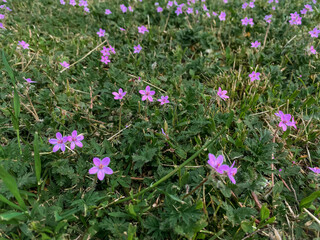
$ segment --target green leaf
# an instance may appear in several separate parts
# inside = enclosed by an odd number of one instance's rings
[[[319,197],[320,197],[320,191],[317,191],[313,193],[307,197],[301,200],[299,207],[300,205],[300,209],[306,208],[310,207],[310,206],[315,199]]]
[[[128,240],[133,240],[134,235],[136,234],[137,226],[133,226],[132,223],[130,223],[128,229]]]
[[[35,167],[35,171],[38,184],[38,185],[40,184],[41,172],[41,163],[39,151],[39,145],[38,132],[36,132],[34,138],[34,153]]]
[[[11,175],[0,165],[0,179],[1,177],[4,183],[12,194],[13,194],[21,207],[25,210],[27,210],[27,208],[22,198],[21,197],[20,192],[19,192],[15,178]]]
[[[137,216],[137,215],[134,209],[134,206],[130,203],[128,207],[128,209],[129,213],[135,217]]]
[[[15,204],[7,199],[2,195],[0,193],[0,201],[1,201],[18,210],[23,211],[25,210],[23,209],[19,206]]]
[[[25,213],[21,212],[10,211],[0,214],[0,220],[3,221],[9,221],[13,219],[21,220],[21,216],[25,216]]]
[[[19,121],[20,113],[20,97],[16,89],[16,87],[14,87],[14,110],[15,116]]]
[[[16,84],[14,76],[14,74],[6,59],[4,51],[2,51],[2,60],[4,64],[5,68],[5,69],[9,75],[10,78],[13,85],[15,85]]]
[[[128,214],[121,212],[112,212],[108,213],[109,216],[121,218],[127,218],[130,216]]]
[[[241,226],[242,230],[246,233],[251,233],[255,231],[255,229],[252,224],[252,221],[248,221],[246,220],[241,222]]]
[[[261,221],[263,221],[267,219],[269,217],[270,213],[269,209],[267,208],[267,204],[263,204],[263,205],[260,211],[260,215]]]

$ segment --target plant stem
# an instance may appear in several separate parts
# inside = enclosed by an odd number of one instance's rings
[[[120,99],[120,110],[119,123],[119,130],[118,131],[122,130],[121,129],[121,119],[122,113],[121,115],[122,111],[122,105],[123,105]]]
[[[138,193],[132,195],[132,196],[115,201],[108,204],[104,207],[108,207],[112,205],[117,204],[131,200],[151,190],[156,187],[160,184],[168,179],[197,157],[203,150],[207,148],[221,135],[228,129],[228,127],[224,127],[213,139],[204,144],[202,148],[200,149],[189,158],[183,163],[178,167],[163,177],[152,185],[144,189]]]
[[[20,136],[19,129],[16,129],[17,139],[20,153],[20,155],[22,155],[22,151],[20,141]]]

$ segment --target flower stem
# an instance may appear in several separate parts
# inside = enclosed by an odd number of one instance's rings
[[[121,124],[122,110],[122,105],[123,105],[121,101],[120,102],[120,110],[119,123],[119,132],[121,129]]]
[[[133,195],[126,198],[121,199],[117,201],[112,202],[106,205],[105,207],[108,207],[112,205],[117,204],[131,200],[153,189],[168,179],[172,176],[177,172],[179,171],[185,166],[197,157],[203,150],[207,148],[221,135],[228,129],[228,127],[224,127],[213,139],[204,144],[202,148],[200,149],[189,158],[183,163],[178,167],[176,168],[166,175],[152,185]]]

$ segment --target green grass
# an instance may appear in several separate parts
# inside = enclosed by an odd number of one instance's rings
[[[58,0],[24,1],[14,0],[7,4],[13,11],[7,14],[4,22],[6,30],[0,29],[0,47],[3,52],[0,68],[0,239],[244,239],[269,239],[270,235],[279,234],[282,239],[319,239],[319,177],[307,168],[319,166],[320,70],[319,55],[309,55],[306,48],[313,44],[319,53],[319,38],[312,39],[308,32],[320,24],[319,4],[313,5],[313,11],[304,15],[300,26],[290,26],[290,14],[303,8],[305,1],[281,1],[274,12],[266,1],[256,1],[254,9],[241,10],[242,1],[207,1],[206,6],[212,11],[227,13],[226,21],[222,22],[216,17],[207,18],[197,3],[200,14],[196,16],[182,14],[176,17],[175,8],[167,9],[165,1],[158,1],[164,11],[158,14],[153,1],[129,1],[135,12],[122,14],[119,4],[129,4],[121,1],[89,1],[90,14],[85,14],[82,7],[62,6]],[[74,129],[84,135],[83,148],[53,153],[48,140],[55,137],[56,131],[68,136]],[[218,176],[207,164],[208,154],[223,155],[226,164],[238,166],[235,185],[225,176]],[[115,172],[101,181],[88,173],[94,157],[111,159],[110,167]],[[139,91],[148,85],[156,91],[155,100],[168,94],[170,103],[162,106],[156,101],[147,105],[142,101]],[[117,50],[108,66],[100,62],[102,46],[78,62],[82,58],[105,40]],[[293,115],[298,129],[290,128],[285,132],[278,128],[279,119],[273,114],[280,110]],[[119,131],[120,102],[113,99],[112,93],[120,88],[127,91],[121,110],[121,122]],[[216,96],[219,87],[228,91],[229,100],[223,101]],[[248,76],[253,70],[262,73],[260,81],[251,82]],[[254,18],[254,26],[244,28],[240,22],[245,17]],[[249,46],[257,39],[263,45],[266,37],[265,47],[256,50]],[[22,39],[31,45],[29,50],[18,49],[17,45]],[[59,63],[64,61],[75,64],[64,72]],[[272,22],[267,34],[268,25],[262,18],[272,13]],[[139,34],[137,28],[144,24],[150,33]],[[106,37],[100,39],[96,33],[101,28],[106,29]],[[133,47],[139,44],[143,47],[139,54],[133,54]],[[38,81],[34,84],[27,84],[23,77]],[[161,133],[161,127],[170,136],[167,140]],[[112,11],[111,15],[104,15],[106,7]],[[119,27],[125,28],[126,32],[119,31]]]

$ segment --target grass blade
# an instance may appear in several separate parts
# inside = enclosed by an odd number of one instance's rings
[[[12,194],[14,195],[20,206],[21,207],[25,210],[27,210],[27,208],[22,198],[18,189],[17,184],[15,178],[11,175],[1,166],[0,167],[0,179],[1,177],[4,183]]]
[[[0,193],[0,201],[1,201],[7,204],[13,208],[18,209],[16,210],[24,211],[21,207],[15,204],[7,199],[2,195]]]
[[[17,84],[16,83],[13,71],[12,70],[6,59],[4,51],[2,51],[2,60],[4,64],[5,68],[5,69],[9,75],[10,78],[13,85]]]
[[[38,184],[38,185],[40,184],[41,172],[41,163],[39,151],[39,141],[38,132],[36,132],[34,138],[34,153],[35,167],[35,171]]]

